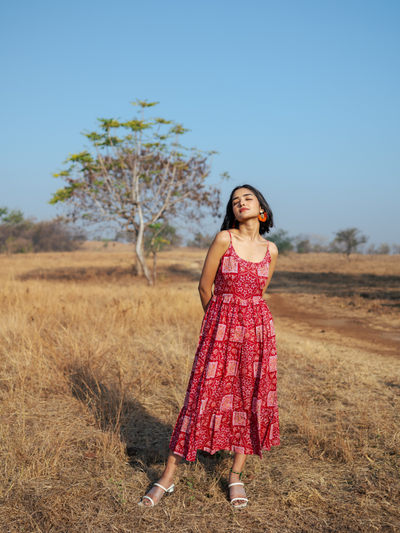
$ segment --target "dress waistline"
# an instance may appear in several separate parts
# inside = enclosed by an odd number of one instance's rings
[[[265,302],[262,296],[258,295],[247,298],[242,298],[234,294],[230,293],[224,293],[220,294],[214,294],[211,301],[216,301],[221,299],[225,303],[229,303],[234,301],[240,305],[245,306],[252,304],[255,305],[261,302]]]

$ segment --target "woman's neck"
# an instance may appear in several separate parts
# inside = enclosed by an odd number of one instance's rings
[[[254,241],[258,240],[260,236],[259,229],[259,224],[258,220],[252,219],[239,224],[239,228],[237,230],[241,236],[245,239],[250,241]]]

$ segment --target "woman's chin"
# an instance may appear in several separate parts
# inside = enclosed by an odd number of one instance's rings
[[[257,215],[252,215],[248,214],[250,215],[241,216],[240,219],[237,219],[240,225],[241,224],[254,220],[257,220]]]

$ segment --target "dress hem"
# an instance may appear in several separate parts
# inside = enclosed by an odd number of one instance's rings
[[[211,452],[203,448],[197,448],[196,450],[196,454],[194,459],[187,459],[187,455],[174,451],[170,446],[169,448],[172,453],[181,457],[185,460],[189,462],[193,462],[196,460],[198,451],[203,451],[209,453],[214,456],[216,452],[224,451],[236,453],[237,452],[234,452],[230,449],[224,448],[220,448]],[[262,451],[270,451],[273,446],[279,446],[280,442],[276,444],[271,444],[269,448],[262,448],[260,452],[260,453],[255,452],[253,453],[246,453],[242,455],[251,456],[255,456],[255,455],[259,456],[262,461],[263,457]]]

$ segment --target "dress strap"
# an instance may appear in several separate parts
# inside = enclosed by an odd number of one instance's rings
[[[230,243],[232,246],[232,236],[230,230],[227,230],[229,234],[230,238]]]

